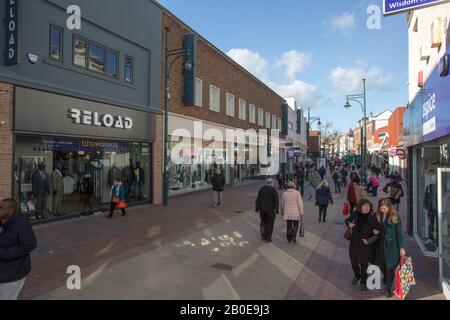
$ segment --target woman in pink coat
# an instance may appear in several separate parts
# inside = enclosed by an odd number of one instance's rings
[[[299,226],[299,223],[302,218],[304,214],[304,208],[302,199],[300,193],[296,189],[296,185],[293,181],[288,184],[287,190],[283,194],[282,198],[281,211],[284,218],[287,222],[287,237],[288,241],[296,243],[297,234]]]

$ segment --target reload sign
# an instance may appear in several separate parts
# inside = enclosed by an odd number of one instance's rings
[[[428,6],[436,5],[441,4],[449,0],[383,0],[384,10],[384,16],[391,15],[401,13],[407,11],[416,10]]]
[[[98,126],[110,128],[123,129],[132,129],[133,125],[133,121],[130,117],[116,116],[109,114],[100,115],[98,112],[89,111],[72,108],[69,111],[68,117],[72,119],[75,124],[89,125],[94,126]]]
[[[6,65],[10,66],[18,64],[18,25],[19,21],[18,14],[19,0],[6,0],[6,20],[5,18],[6,25],[6,35],[5,42],[6,40],[5,63]]]

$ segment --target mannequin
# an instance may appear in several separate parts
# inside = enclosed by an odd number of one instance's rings
[[[125,188],[125,197],[127,198],[129,197],[132,190],[134,171],[132,159],[130,159],[129,166],[125,167],[123,170],[123,181]]]
[[[45,170],[46,168],[44,163],[38,163],[38,170],[35,171],[32,176],[32,184],[33,194],[36,201],[36,219],[38,220],[45,219],[44,211],[47,205],[47,200],[50,193],[50,180],[48,175]]]
[[[136,162],[136,168],[134,169],[133,182],[134,197],[136,198],[137,196],[138,201],[142,201],[143,199],[143,190],[145,175],[144,168],[143,170],[140,166],[140,162]]]
[[[111,188],[113,184],[114,179],[118,180],[116,181],[121,181],[121,173],[119,169],[117,168],[115,164],[114,164],[112,168],[109,170],[107,184],[108,188]]]
[[[426,186],[425,190],[424,203],[424,207],[427,211],[428,223],[428,239],[433,242],[437,241],[434,236],[435,230],[439,230],[436,225],[437,223],[438,207],[437,209],[438,203],[437,180],[437,176],[433,173],[429,173],[425,175],[430,178],[430,183]]]
[[[62,215],[62,202],[64,191],[64,187],[62,171],[62,167],[60,163],[56,163],[54,170],[51,175],[52,186],[53,194],[53,199],[52,203],[53,215],[58,216]]]

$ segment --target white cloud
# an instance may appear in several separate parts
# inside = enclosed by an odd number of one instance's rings
[[[282,56],[275,64],[276,67],[284,69],[284,72],[288,79],[292,81],[301,72],[308,66],[311,64],[312,59],[312,55],[308,53],[304,53],[294,50],[282,54]]]
[[[243,67],[248,71],[261,80],[265,82],[268,81],[268,74],[267,69],[268,63],[259,53],[253,52],[247,49],[232,49],[226,54]]]
[[[323,22],[331,31],[335,31],[339,32],[342,36],[346,36],[350,35],[352,30],[355,29],[356,25],[356,19],[354,14],[348,12],[344,12],[344,13],[338,16],[333,16],[325,19]]]
[[[307,83],[295,78],[298,74],[311,64],[312,59],[312,55],[293,50],[282,54],[281,58],[271,65],[259,53],[253,52],[247,49],[233,49],[226,53],[234,60],[270,87],[282,97],[295,97],[300,106],[304,106],[313,108],[319,106],[320,101],[324,98],[316,86]],[[268,71],[272,68],[281,68],[283,71],[283,76],[281,81],[277,81],[268,75],[275,74]]]
[[[353,68],[336,67],[329,73],[329,78],[335,89],[335,94],[350,94],[359,93],[362,89],[362,79],[367,79],[367,90],[370,92],[384,92],[392,90],[393,75],[377,67],[367,67],[361,60],[357,62],[358,66]]]

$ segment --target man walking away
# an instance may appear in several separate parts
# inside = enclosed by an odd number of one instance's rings
[[[36,248],[37,244],[36,238],[31,226],[27,220],[22,216],[16,213],[17,202],[12,199],[4,199],[0,204],[0,300],[17,300],[18,297],[25,283],[27,277],[31,271],[31,252]]]
[[[324,177],[326,173],[326,169],[323,165],[319,168],[319,172],[321,181],[325,180],[324,179]]]
[[[305,168],[302,166],[300,166],[297,173],[297,187],[301,193],[302,197],[304,196],[304,190],[305,172]]]
[[[224,190],[225,184],[225,178],[220,169],[217,169],[212,179],[213,192],[214,198],[213,206],[216,207],[221,205],[222,198],[222,194]]]
[[[261,188],[258,194],[255,204],[255,211],[260,214],[261,221],[260,228],[262,241],[268,242],[272,242],[272,236],[274,227],[274,223],[276,218],[276,214],[279,214],[279,196],[277,191],[273,186],[274,183],[272,179],[269,178],[266,183],[266,185]]]
[[[341,182],[342,178],[340,173],[337,169],[333,174],[333,179],[335,187],[335,192],[336,194],[340,194],[341,192]]]

